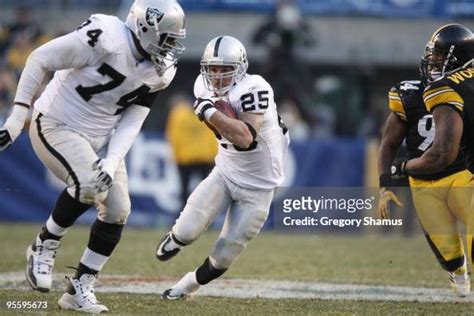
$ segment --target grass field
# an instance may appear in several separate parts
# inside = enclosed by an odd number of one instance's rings
[[[381,285],[415,287],[444,288],[449,295],[447,276],[435,261],[422,236],[407,238],[371,235],[363,237],[349,236],[284,235],[271,233],[263,233],[249,245],[247,250],[223,277],[229,280],[237,279],[258,280],[262,283],[269,280],[280,280],[319,283]],[[102,293],[98,290],[98,298],[108,306],[112,313],[184,315],[249,314],[253,315],[270,314],[362,314],[398,315],[403,314],[450,315],[473,314],[474,304],[467,302],[441,303],[382,300],[378,301],[352,300],[336,297],[332,300],[312,299],[277,299],[198,296],[188,301],[170,302],[160,300],[158,294]],[[164,231],[125,229],[121,243],[100,275],[129,275],[172,280],[177,279],[200,264],[208,254],[217,235],[213,232],[204,234],[200,240],[183,250],[178,257],[167,263],[158,262],[154,256],[155,248]],[[21,225],[0,223],[0,244],[1,250],[0,273],[24,271],[25,263],[24,251],[39,229],[41,225]],[[73,274],[66,266],[76,266],[88,238],[88,227],[75,227],[66,234],[56,260],[55,273]],[[0,314],[6,311],[6,301],[48,301],[48,313],[59,312],[55,304],[61,293],[61,286],[49,294],[45,294],[24,290],[24,284],[17,289],[0,284]],[[21,312],[35,312],[29,309]]]

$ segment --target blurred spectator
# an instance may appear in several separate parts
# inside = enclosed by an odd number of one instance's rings
[[[15,90],[16,92],[16,79],[13,73],[7,68],[0,68],[0,126],[2,126],[7,117],[12,106]]]
[[[336,114],[333,108],[327,104],[321,103],[323,104],[319,104],[313,108],[312,114],[314,121],[312,128],[312,136],[316,138],[329,138],[335,136],[336,128]]]
[[[0,55],[11,45],[12,41],[16,40],[18,34],[26,32],[31,38],[32,42],[37,42],[42,41],[43,32],[41,28],[38,23],[33,20],[30,8],[25,6],[19,6],[15,12],[15,20],[11,23],[3,26],[0,35]]]
[[[305,88],[301,85],[305,82],[311,82],[311,76],[307,69],[303,63],[304,58],[300,58],[297,53],[299,48],[305,47],[306,48],[314,45],[314,41],[310,26],[303,18],[296,3],[288,0],[278,1],[274,14],[262,25],[255,31],[252,41],[257,45],[261,44],[266,46],[268,53],[268,57],[264,66],[263,75],[271,84],[276,92],[281,91],[287,92],[291,95],[297,95],[304,94]],[[289,95],[277,95],[276,98],[287,97]]]
[[[195,176],[199,177],[197,183],[208,175],[214,166],[214,158],[217,153],[217,142],[215,136],[212,132],[204,123],[200,122],[194,113],[192,103],[188,97],[178,94],[171,97],[171,107],[166,126],[166,135],[172,149],[179,173],[181,182],[181,202],[183,207],[190,193],[193,188],[190,188],[190,180]]]
[[[27,59],[30,54],[36,47],[35,43],[33,39],[34,38],[33,34],[28,31],[23,31],[17,33],[15,38],[11,46],[7,49],[6,56],[6,60],[7,66],[11,68],[16,74],[17,78],[19,78]]]
[[[307,123],[302,119],[301,114],[295,101],[291,99],[285,99],[280,101],[278,107],[278,111],[283,121],[288,128],[290,135],[291,139],[296,140],[304,140],[309,138],[311,134],[311,131]]]
[[[365,114],[362,108],[363,101],[359,78],[348,75],[342,77],[330,75],[325,75],[318,78],[314,81],[313,90],[313,103],[312,115],[315,121],[313,124],[316,128],[320,119],[329,120],[326,124],[329,124],[333,134],[338,136],[355,135]]]
[[[389,107],[385,106],[386,99],[379,96],[380,97],[374,97],[375,100],[367,111],[366,114],[361,122],[357,133],[359,137],[368,138],[379,138],[383,131],[383,127],[385,122],[385,118],[388,116],[389,112],[388,108]]]

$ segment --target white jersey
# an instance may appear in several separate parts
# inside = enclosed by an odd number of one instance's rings
[[[92,16],[74,32],[68,35],[70,40],[81,42],[82,51],[76,52],[79,63],[84,66],[56,71],[55,75],[35,104],[35,108],[42,113],[64,123],[73,129],[92,135],[101,136],[110,135],[120,118],[122,113],[129,105],[136,104],[150,107],[154,99],[154,93],[150,92],[151,88],[143,82],[148,79],[157,76],[153,63],[147,60],[139,61],[134,55],[132,48],[134,44],[131,32],[121,20],[114,16],[98,14]],[[163,76],[163,88],[169,84],[173,78],[176,71],[175,67],[170,67]]]
[[[289,136],[277,112],[273,90],[267,81],[258,75],[247,74],[230,89],[227,96],[229,102],[238,115],[243,112],[262,114],[264,116],[262,126],[256,137],[256,147],[250,150],[238,150],[226,139],[220,136],[218,140],[220,144],[218,153],[215,160],[216,166],[224,176],[237,185],[245,188],[271,190],[281,184],[284,180],[284,162],[289,142]],[[202,75],[198,75],[194,87],[195,98],[213,98],[213,93],[205,88]]]

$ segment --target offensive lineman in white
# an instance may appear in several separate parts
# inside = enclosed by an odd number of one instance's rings
[[[215,160],[216,166],[208,177],[202,181],[188,199],[187,204],[169,233],[164,236],[157,249],[156,255],[159,260],[164,261],[171,259],[185,246],[195,241],[209,226],[220,212],[227,209],[225,223],[211,253],[195,271],[187,273],[177,284],[163,293],[162,299],[178,299],[187,297],[199,288],[222,275],[245,248],[248,242],[258,234],[267,217],[275,189],[284,179],[283,168],[289,140],[287,130],[278,115],[271,86],[260,75],[251,75],[246,73],[248,65],[245,47],[236,39],[229,36],[221,36],[213,39],[206,46],[201,62],[201,73],[195,81],[194,93],[197,100],[195,104],[195,113],[201,120],[205,120],[215,127],[220,145],[218,154]],[[227,100],[238,115],[239,119],[233,119],[218,111],[214,106],[214,102],[219,99]]]
[[[29,57],[20,79],[12,113],[0,131],[0,150],[5,149],[19,136],[26,120],[32,101],[47,71],[55,71],[54,77],[34,105],[30,136],[33,147],[40,160],[59,178],[67,184],[45,225],[27,251],[27,263],[26,276],[29,283],[36,290],[47,292],[51,289],[54,260],[61,238],[78,217],[95,204],[98,210],[98,217],[92,226],[88,244],[79,263],[75,276],[69,279],[68,289],[58,302],[60,308],[95,313],[105,312],[108,308],[96,300],[94,293],[94,281],[119,241],[131,207],[124,158],[140,130],[158,91],[166,88],[172,81],[176,72],[176,61],[185,48],[178,40],[185,37],[184,13],[176,0],[136,0],[130,10],[126,24],[114,16],[94,14],[75,31],[51,41],[35,50]]]

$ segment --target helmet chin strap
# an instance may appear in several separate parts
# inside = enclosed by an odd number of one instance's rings
[[[460,68],[465,68],[471,65],[471,67],[474,61],[474,59],[472,59],[468,61]]]

